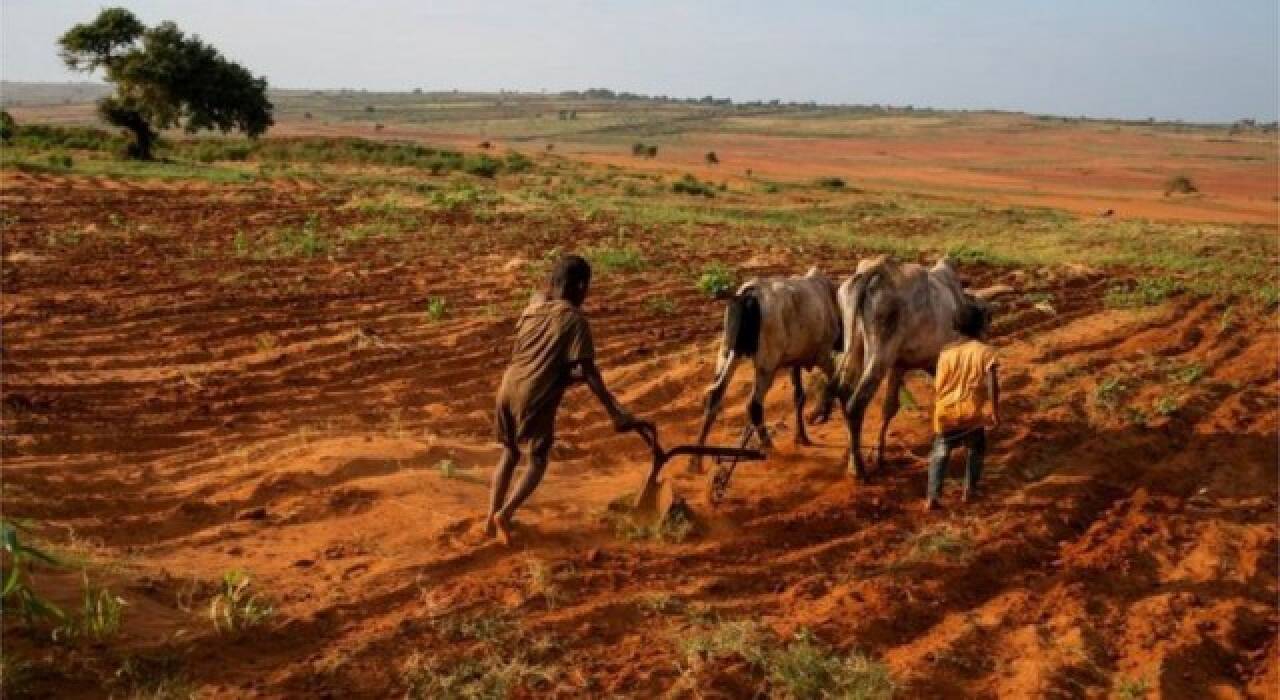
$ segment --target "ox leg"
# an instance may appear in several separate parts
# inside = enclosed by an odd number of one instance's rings
[[[861,428],[863,424],[866,410],[885,374],[885,363],[872,353],[867,354],[874,358],[866,367],[847,405],[846,418],[850,434],[850,465],[855,475],[861,478],[866,476],[866,466],[861,453]]]
[[[706,395],[704,407],[704,419],[699,433],[697,442],[699,446],[704,445],[720,409],[730,380],[738,363],[738,356],[733,354],[721,360],[720,371]],[[691,457],[688,469],[689,473],[702,473],[702,458],[699,454]]]
[[[850,453],[848,461],[848,469],[858,481],[868,480],[868,476],[860,459],[855,459],[855,449],[854,445],[858,444],[858,435],[859,425],[852,419],[852,401],[840,401],[839,405],[847,427],[849,436]]]
[[[882,419],[877,450],[877,470],[885,468],[885,447],[889,425],[900,409],[900,394],[903,384],[904,373],[901,369],[895,368],[890,370],[883,407]]]
[[[803,376],[802,369],[798,366],[793,366],[790,373],[793,390],[793,398],[795,406],[795,413],[796,431],[794,437],[794,444],[798,446],[808,446],[812,445],[805,428],[804,415],[803,411],[806,399],[803,383]]]
[[[829,418],[834,404],[839,394],[839,385],[833,360],[828,354],[819,365],[826,380],[821,399],[819,403],[811,414],[809,420],[810,424],[815,425],[825,423]]]
[[[750,423],[759,437],[762,447],[769,448],[773,446],[764,424],[763,409],[763,401],[774,380],[776,370],[757,367],[756,369],[753,389],[748,408]]]

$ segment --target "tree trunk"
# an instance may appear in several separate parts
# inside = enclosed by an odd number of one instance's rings
[[[124,106],[114,98],[106,98],[99,103],[99,113],[108,123],[125,129],[130,132],[131,141],[126,148],[125,157],[140,160],[151,160],[153,156],[152,151],[157,135],[141,112]]]
[[[132,140],[126,149],[126,157],[146,161],[152,160],[153,156],[152,150],[156,135],[144,120],[139,119],[138,123],[125,126],[131,132]]]

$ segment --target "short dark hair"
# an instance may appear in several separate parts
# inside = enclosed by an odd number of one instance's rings
[[[969,299],[958,315],[955,322],[955,328],[959,333],[972,338],[978,338],[987,328],[991,319],[991,313],[989,307],[980,301],[973,299]]]
[[[592,273],[591,268],[587,260],[577,255],[570,254],[559,257],[552,269],[549,280],[549,286],[552,291],[561,293],[582,283],[590,281]]]

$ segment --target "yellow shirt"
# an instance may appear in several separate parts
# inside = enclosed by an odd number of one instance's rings
[[[944,347],[939,357],[935,379],[935,397],[934,430],[938,434],[983,426],[988,418],[986,372],[998,362],[995,349],[977,340],[967,339],[951,343]]]

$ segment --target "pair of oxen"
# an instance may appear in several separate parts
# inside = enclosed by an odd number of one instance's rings
[[[811,422],[826,421],[834,404],[839,403],[850,434],[849,470],[860,479],[868,476],[861,449],[861,429],[866,409],[887,374],[888,380],[877,448],[877,467],[883,467],[886,430],[900,408],[899,395],[905,372],[916,369],[934,373],[941,348],[958,338],[957,323],[967,314],[991,314],[988,294],[965,290],[951,261],[944,257],[931,268],[881,257],[861,261],[854,274],[838,286],[815,268],[802,276],[755,278],[741,285],[728,304],[714,380],[708,391],[698,445],[704,445],[721,405],[729,382],[741,360],[750,359],[754,369],[754,382],[748,405],[749,420],[741,436],[744,447],[755,433],[764,447],[772,445],[763,418],[763,400],[779,371],[789,368],[795,405],[795,444],[810,445],[803,414],[806,397],[802,372],[807,369],[819,368],[828,380]],[[695,456],[690,469],[701,471],[700,458]]]

